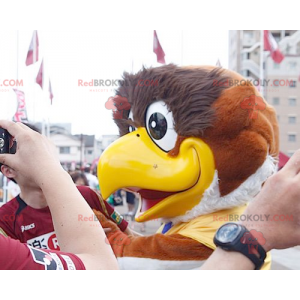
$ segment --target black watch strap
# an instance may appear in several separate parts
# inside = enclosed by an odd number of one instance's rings
[[[257,241],[257,240],[245,226],[239,224],[233,223],[228,223],[220,227],[218,231],[222,229],[222,227],[232,224],[236,225],[240,228],[240,232],[236,238],[232,242],[226,243],[221,242],[216,238],[217,234],[215,235],[214,240],[215,245],[227,251],[235,251],[239,252],[244,255],[252,261],[255,266],[255,270],[260,270],[263,264],[266,257],[266,252],[263,248]]]

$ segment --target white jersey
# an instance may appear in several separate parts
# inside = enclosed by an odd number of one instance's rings
[[[99,185],[97,177],[89,173],[85,173],[85,175],[88,181],[89,185],[92,189],[97,189],[98,187],[98,183]]]

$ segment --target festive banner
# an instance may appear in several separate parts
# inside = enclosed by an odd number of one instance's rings
[[[20,91],[21,90],[14,89],[15,92],[17,96],[18,106],[17,105],[17,110],[13,118],[13,121],[18,122],[28,122],[28,120],[26,108],[25,97],[24,92]]]
[[[43,89],[43,59],[38,73],[36,79],[36,83],[39,84],[42,89]]]
[[[49,78],[49,91],[51,103],[52,106],[52,100],[54,96],[52,91],[51,82]]]
[[[264,50],[269,51],[270,51],[272,59],[277,63],[279,64],[284,58],[284,56],[280,50],[276,41],[273,36],[268,30],[264,30]]]
[[[39,57],[39,42],[37,32],[37,30],[36,29],[33,33],[32,39],[30,45],[27,56],[26,60],[26,64],[27,66],[33,64],[38,61]]]
[[[156,30],[154,30],[154,36],[153,47],[153,51],[157,56],[157,62],[164,64],[165,64],[165,54],[161,46],[157,36]]]

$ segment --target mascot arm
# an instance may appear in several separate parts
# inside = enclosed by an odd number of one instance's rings
[[[149,236],[129,236],[124,233],[112,222],[106,219],[100,212],[94,211],[104,229],[105,228],[110,228],[111,230],[106,233],[108,241],[113,249],[114,253],[118,259],[120,267],[127,269],[188,269],[200,267],[205,260],[212,254],[213,250],[198,242],[190,238],[177,234],[166,235],[162,234],[156,234]]]

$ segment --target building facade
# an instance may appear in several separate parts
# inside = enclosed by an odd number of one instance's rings
[[[57,124],[50,124],[50,130],[44,130],[45,132],[49,132],[50,138],[53,142],[56,147],[59,158],[62,165],[65,169],[73,171],[88,164],[91,165],[95,165],[95,163],[99,158],[104,149],[114,140],[115,140],[114,136],[105,136],[98,139],[93,135],[87,135],[83,134],[71,135],[71,123],[59,123]],[[40,130],[43,126],[41,123],[37,123],[36,125]]]
[[[264,52],[264,98],[276,109],[280,131],[280,151],[290,156],[300,147],[300,52],[300,31],[292,30],[270,30],[273,36],[277,42],[281,51],[286,56],[280,64],[276,64],[270,56],[270,52]],[[261,31],[253,30],[247,30],[243,31],[230,31],[229,36],[229,68],[239,73],[248,79],[256,80],[260,78],[260,58],[261,44],[260,39],[261,35]]]

